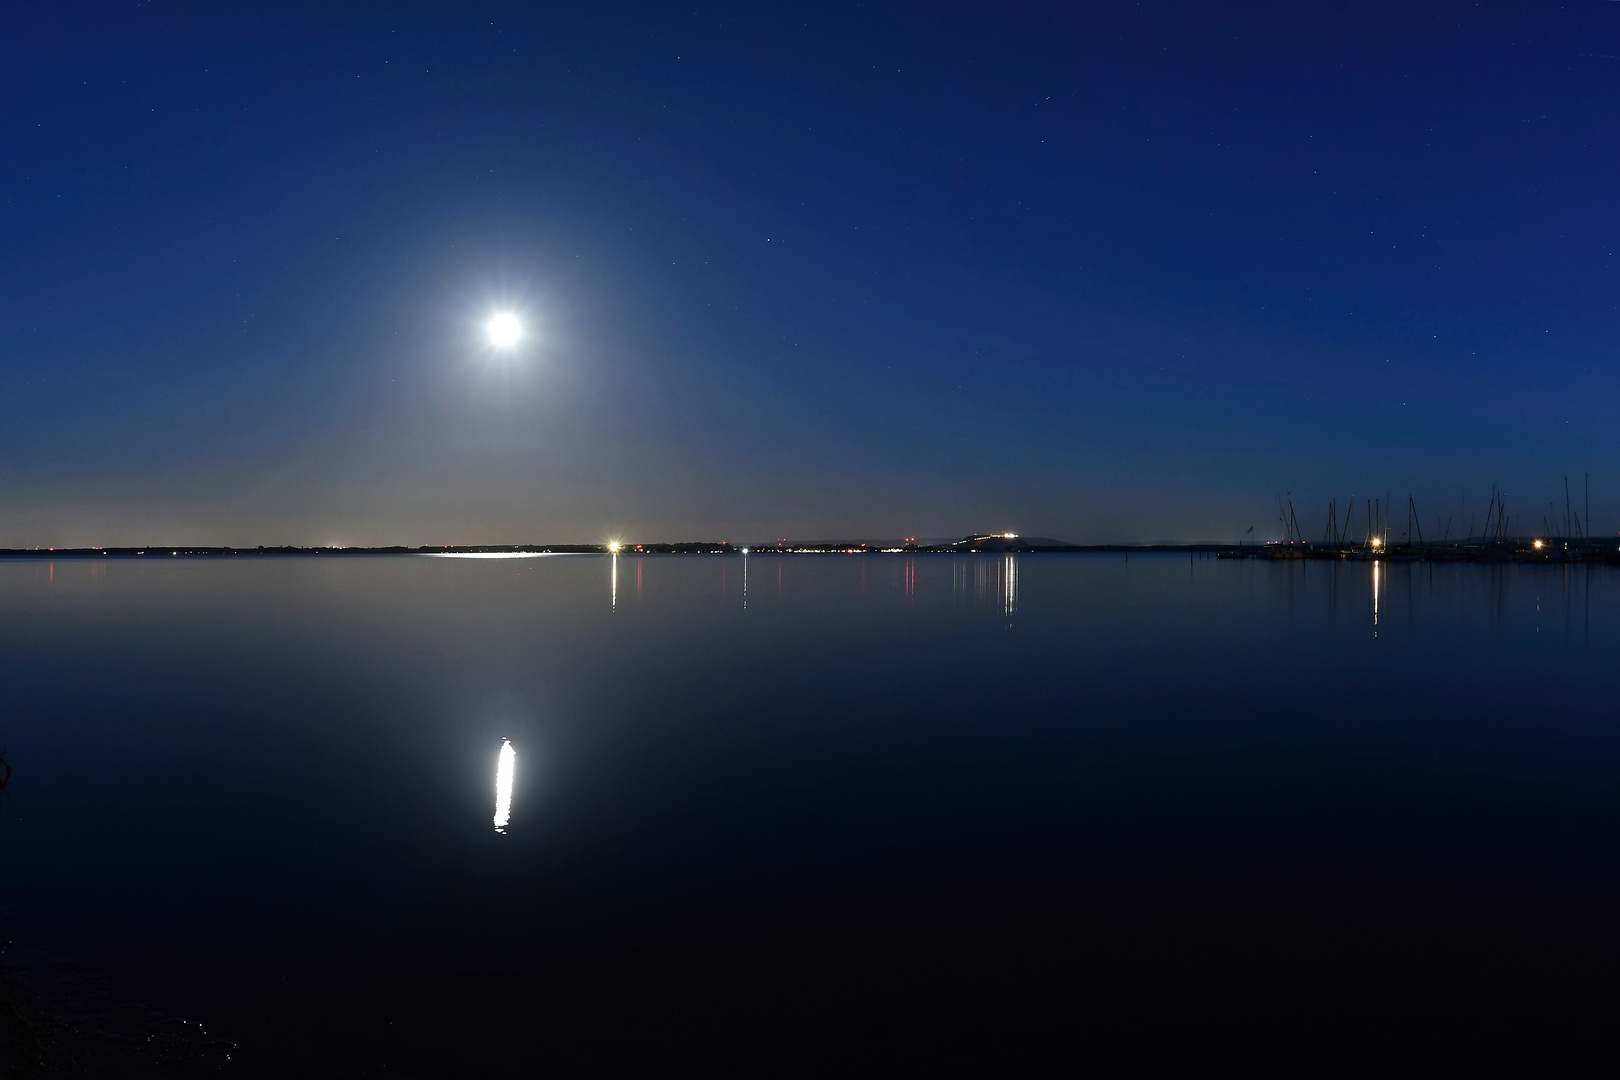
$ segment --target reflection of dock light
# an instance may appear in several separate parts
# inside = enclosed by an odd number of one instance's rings
[[[515,751],[509,740],[504,740],[499,752],[496,777],[496,804],[493,822],[497,832],[505,833],[510,817],[511,798],[515,771]]]

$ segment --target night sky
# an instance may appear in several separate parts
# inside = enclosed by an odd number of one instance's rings
[[[1620,3],[921,5],[300,4],[8,3],[0,18],[0,545],[476,543],[945,536],[992,529],[1091,542],[1275,537],[1277,496],[1291,491],[1308,536],[1322,533],[1329,497],[1416,496],[1427,533],[1450,515],[1454,537],[1500,484],[1525,531],[1590,472],[1596,530],[1620,529]],[[489,350],[481,325],[497,309],[521,312],[531,336],[510,355]]]

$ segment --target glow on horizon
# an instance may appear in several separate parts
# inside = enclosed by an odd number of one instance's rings
[[[448,558],[492,559],[529,558],[544,557],[552,553],[546,552],[428,552],[429,557]]]
[[[493,821],[496,832],[505,833],[510,819],[510,811],[515,772],[515,751],[509,740],[503,739],[498,758],[496,777],[496,801]]]

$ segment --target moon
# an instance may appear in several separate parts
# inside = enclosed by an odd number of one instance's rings
[[[489,344],[496,349],[509,350],[516,347],[525,337],[523,323],[511,312],[497,312],[491,316],[485,325],[485,331]]]

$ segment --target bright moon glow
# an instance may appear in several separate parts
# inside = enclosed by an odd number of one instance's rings
[[[492,316],[485,325],[486,336],[493,347],[500,349],[511,349],[521,341],[524,335],[524,328],[518,318],[511,313],[501,312]]]
[[[509,821],[515,766],[515,751],[509,740],[504,740],[499,752],[496,777],[496,801],[494,819],[494,825],[497,832],[505,833]]]

